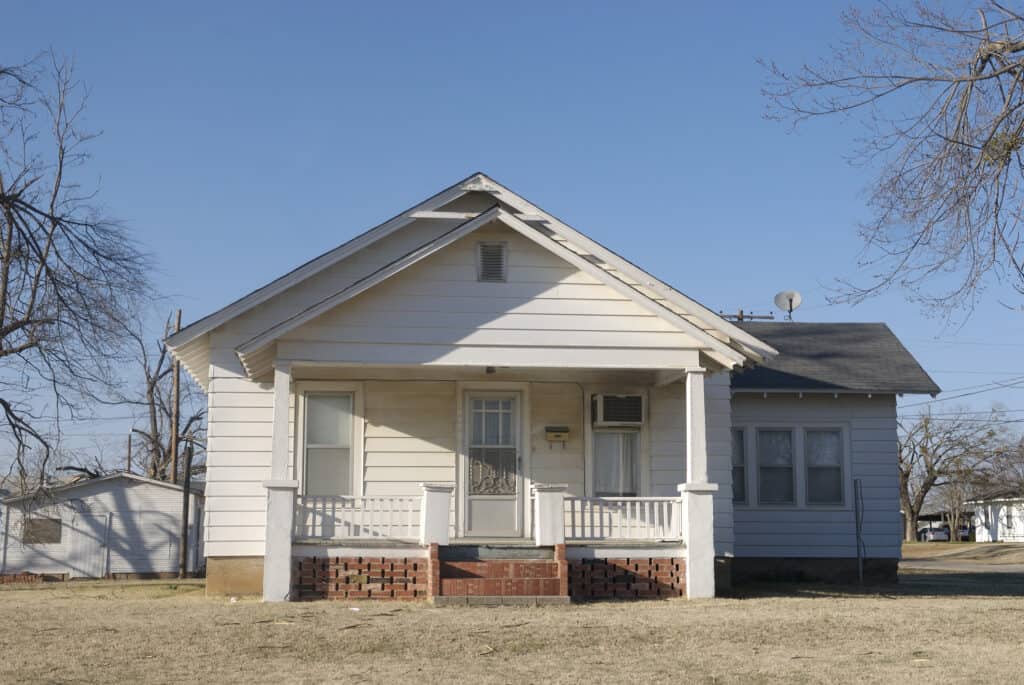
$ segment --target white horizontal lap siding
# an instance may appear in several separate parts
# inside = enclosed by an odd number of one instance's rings
[[[685,457],[685,391],[682,383],[674,383],[665,386],[651,388],[649,395],[648,420],[648,440],[650,444],[650,496],[678,496],[678,485],[685,481],[686,462]]]
[[[364,495],[417,496],[422,494],[421,482],[455,482],[456,388],[454,382],[432,381],[368,381],[364,385],[365,436],[364,453]]]
[[[211,353],[210,382],[208,393],[209,414],[207,447],[205,552],[206,556],[263,556],[266,517],[266,491],[262,484],[270,478],[273,413],[273,384],[257,383],[247,379],[233,350],[224,346],[232,342],[229,335],[217,331],[212,337],[216,346]],[[293,411],[290,411],[290,434],[294,432]]]
[[[849,433],[850,472],[844,475],[850,481],[860,478],[863,488],[863,537],[868,558],[896,558],[899,554],[901,537],[897,469],[897,434],[895,398],[891,396],[857,396],[807,395],[803,398],[736,394],[732,402],[734,426],[752,426],[763,424],[800,426],[831,425],[846,427]],[[736,556],[784,557],[856,557],[854,509],[852,501],[839,508],[811,507],[798,508],[763,506],[736,507],[735,515]],[[748,467],[757,470],[753,455],[748,455]]]
[[[547,484],[567,484],[571,495],[581,496],[585,495],[583,391],[580,385],[573,383],[530,383],[530,450],[531,480],[536,483]],[[547,442],[545,426],[568,426],[570,438],[565,442]]]
[[[284,359],[394,364],[401,363],[462,365],[634,367],[683,367],[694,360],[696,340],[509,228],[485,228],[455,243],[288,334],[278,342],[278,355]],[[476,244],[487,239],[508,244],[507,283],[483,283],[477,281]]]

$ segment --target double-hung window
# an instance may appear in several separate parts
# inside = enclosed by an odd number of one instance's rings
[[[758,429],[757,434],[758,496],[758,502],[762,504],[795,504],[794,469],[794,432],[789,429]]]
[[[351,495],[353,479],[352,432],[353,424],[353,395],[348,393],[308,393],[305,397],[305,427],[304,464],[305,494],[315,496]]]
[[[593,434],[594,464],[594,488],[596,496],[613,496],[634,497],[639,495],[638,477],[639,432],[634,430],[615,431],[611,430],[595,430]]]
[[[843,463],[842,432],[836,429],[809,429],[804,432],[804,453],[806,473],[806,491],[807,503],[813,505],[841,505],[843,501]]]
[[[745,446],[744,442],[745,434],[743,429],[732,429],[732,476],[733,502],[743,504],[747,502],[746,489],[746,477]]]

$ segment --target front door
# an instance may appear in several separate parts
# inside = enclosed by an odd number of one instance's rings
[[[466,452],[467,460],[465,528],[467,536],[521,537],[523,533],[523,521],[521,460],[519,395],[515,393],[470,393],[466,399],[467,439]]]

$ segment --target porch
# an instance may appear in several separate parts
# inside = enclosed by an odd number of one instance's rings
[[[714,595],[713,497],[718,487],[708,482],[704,370],[692,369],[669,376],[652,371],[622,370],[591,372],[589,379],[578,371],[502,370],[503,380],[457,377],[384,380],[371,369],[325,380],[325,370],[277,366],[274,387],[274,466],[280,453],[284,478],[263,483],[269,493],[263,590],[266,599],[295,598],[295,577],[304,587],[323,586],[323,577],[352,577],[357,583],[337,583],[346,592],[387,592],[396,597],[425,596],[427,584],[401,576],[392,587],[383,574],[397,568],[420,574],[434,554],[441,569],[430,597],[443,596],[442,588],[467,587],[471,593],[487,595],[496,587],[535,587],[534,579],[546,579],[545,596],[559,577],[559,596],[609,592],[614,596]],[[311,397],[345,393],[355,421],[350,441],[329,449],[351,449],[353,495],[324,493],[329,474],[310,459],[310,433]],[[597,421],[596,399],[609,390],[643,398],[642,419],[634,425],[606,428]],[[497,550],[487,559],[445,559],[472,549]],[[570,566],[549,577],[543,560],[559,559]],[[409,483],[410,476],[437,473],[450,481]],[[617,447],[610,468],[596,452],[608,452],[608,442]],[[544,475],[565,476],[570,482],[553,484],[541,480]],[[542,565],[532,569],[515,562],[524,555]],[[423,449],[419,455],[385,450]],[[567,589],[570,575],[577,579],[574,593]],[[625,494],[601,494],[617,485]],[[541,578],[510,578],[520,572]],[[470,571],[454,565],[475,564]]]

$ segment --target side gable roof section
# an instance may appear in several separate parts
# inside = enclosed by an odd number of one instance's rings
[[[612,287],[618,289],[635,301],[701,341],[711,358],[730,369],[748,361],[757,363],[777,355],[775,349],[605,248],[481,173],[476,173],[386,222],[353,239],[167,338],[167,346],[205,388],[208,371],[208,336],[209,332],[418,219],[462,219],[462,223],[429,243],[421,246],[339,292],[299,311],[241,345],[236,351],[249,374],[254,375],[270,361],[265,348],[275,338],[395,274],[490,221],[499,220]],[[495,196],[496,206],[479,213],[441,211],[444,206],[470,192],[483,192]]]
[[[777,347],[780,352],[779,356],[760,365],[734,373],[730,384],[734,392],[799,392],[909,394],[938,394],[940,388],[887,326],[880,323],[745,322],[740,324],[747,330]]]

